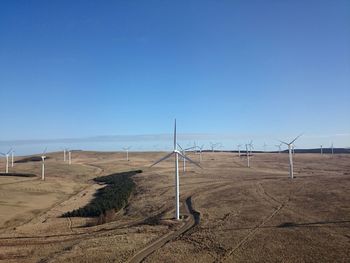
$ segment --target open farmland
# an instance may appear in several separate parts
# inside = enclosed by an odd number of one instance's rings
[[[46,180],[42,181],[37,177],[0,177],[0,261],[7,262],[128,262],[136,262],[142,258],[145,262],[338,262],[347,262],[350,257],[350,155],[335,155],[333,159],[329,155],[309,154],[295,154],[295,180],[288,179],[288,154],[255,154],[251,160],[251,168],[246,168],[245,158],[231,153],[203,153],[202,169],[189,165],[185,175],[180,171],[181,210],[186,219],[179,222],[174,222],[174,162],[169,160],[149,169],[150,164],[164,155],[164,153],[130,153],[130,162],[125,161],[124,153],[75,152],[71,167],[63,163],[61,153],[51,153],[46,163]],[[63,213],[85,206],[91,201],[95,192],[103,186],[94,182],[92,178],[139,169],[144,171],[132,177],[136,186],[127,206],[113,216],[113,220],[100,225],[95,218],[61,217]],[[40,175],[40,162],[17,163],[10,172],[32,173]],[[200,215],[199,224],[190,224],[191,216],[189,207],[185,205],[188,200]],[[145,258],[136,256],[146,248]],[[192,159],[199,160],[199,155],[189,153]],[[4,170],[4,162],[0,162],[0,170]]]

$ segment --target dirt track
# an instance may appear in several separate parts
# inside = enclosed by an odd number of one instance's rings
[[[159,249],[163,246],[168,242],[183,234],[198,224],[200,219],[199,213],[193,209],[192,204],[191,197],[187,197],[185,202],[181,202],[185,210],[182,214],[182,216],[186,217],[183,224],[181,228],[173,232],[168,233],[165,235],[154,241],[139,251],[128,260],[129,263],[137,263],[141,262],[148,256],[158,249]]]

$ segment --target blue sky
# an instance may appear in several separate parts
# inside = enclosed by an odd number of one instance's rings
[[[178,1],[4,1],[0,2],[0,80],[1,120],[0,141],[31,139],[82,138],[107,135],[163,134],[172,132],[173,118],[178,118],[179,132],[187,134],[216,134],[219,141],[221,134],[230,134],[233,142],[250,138],[265,138],[273,143],[274,138],[290,138],[304,131],[311,141],[304,139],[301,144],[310,147],[336,140],[339,146],[350,146],[350,5],[349,1]]]

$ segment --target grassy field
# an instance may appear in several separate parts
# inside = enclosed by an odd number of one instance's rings
[[[255,154],[251,160],[251,169],[245,167],[245,159],[231,153],[205,153],[201,164],[203,169],[188,165],[186,174],[180,174],[180,190],[183,214],[185,200],[191,197],[193,207],[201,214],[200,224],[164,245],[146,258],[146,262],[347,262],[350,256],[350,155],[322,156],[318,154],[295,154],[295,167],[296,177],[293,181],[288,178],[288,156],[284,154]],[[130,162],[125,161],[124,153],[73,152],[73,162],[71,166],[63,163],[62,153],[51,153],[46,163],[46,181],[41,181],[39,177],[30,178],[16,177],[0,177],[0,262],[125,262],[143,248],[168,233],[174,233],[183,226],[184,222],[174,222],[174,167],[173,160],[166,161],[152,168],[148,166],[165,153],[130,153]],[[136,187],[128,205],[116,214],[113,222],[87,227],[95,218],[61,218],[62,214],[88,204],[96,191],[102,187],[90,179],[97,177],[141,168],[143,173],[133,176]],[[11,172],[40,174],[40,162],[17,163]],[[191,158],[199,160],[199,155],[189,153]],[[0,162],[0,170],[4,170],[4,162]]]

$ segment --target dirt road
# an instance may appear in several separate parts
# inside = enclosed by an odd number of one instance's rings
[[[163,246],[168,242],[183,234],[196,225],[200,223],[200,213],[194,210],[192,206],[192,197],[190,196],[183,202],[183,206],[186,211],[184,215],[187,217],[184,222],[185,222],[181,228],[173,232],[168,233],[165,235],[154,241],[141,250],[135,254],[127,261],[130,263],[137,263],[141,262],[148,256],[158,249],[159,249]]]

